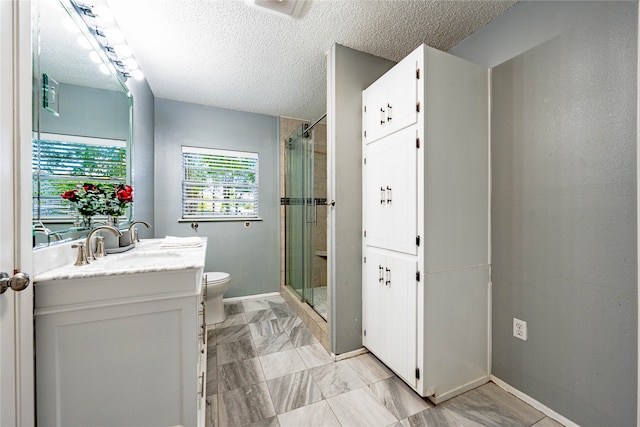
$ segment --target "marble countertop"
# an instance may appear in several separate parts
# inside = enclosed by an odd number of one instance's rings
[[[141,240],[134,249],[118,254],[112,254],[82,266],[76,266],[70,263],[39,274],[35,276],[34,283],[56,280],[85,278],[109,275],[136,274],[140,273],[170,271],[198,268],[204,268],[206,252],[207,237],[201,239],[203,244],[199,247],[171,248],[161,248],[162,238]]]

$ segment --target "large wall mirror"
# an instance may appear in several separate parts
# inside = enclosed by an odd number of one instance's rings
[[[83,184],[99,184],[106,187],[130,183],[132,148],[132,97],[125,84],[103,64],[104,53],[94,50],[95,43],[89,42],[91,36],[74,14],[73,8],[64,0],[34,0],[34,17],[32,21],[33,43],[33,199],[34,247],[42,247],[58,242],[82,237],[92,225],[105,221],[106,217],[98,213],[92,218],[78,212],[79,205],[61,197],[64,192],[76,189],[81,191]],[[131,218],[131,207],[127,207],[119,219],[124,224]]]

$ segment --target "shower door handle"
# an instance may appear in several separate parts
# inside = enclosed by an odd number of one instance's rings
[[[307,210],[308,215],[305,222],[308,224],[313,224],[317,226],[317,200],[314,198],[312,198],[312,204],[308,204],[307,203],[306,208],[311,208],[310,214]]]
[[[317,210],[318,204],[316,199],[315,198],[313,202],[314,212],[313,219],[313,223],[317,228]]]

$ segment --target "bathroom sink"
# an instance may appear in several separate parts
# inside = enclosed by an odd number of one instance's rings
[[[128,253],[124,253],[115,255],[110,255],[101,259],[96,262],[109,267],[113,268],[127,268],[131,267],[146,268],[154,266],[170,266],[178,263],[182,264],[183,255],[174,251],[158,250],[152,250],[150,251],[132,251]]]
[[[168,260],[180,258],[182,255],[178,253],[169,251],[146,251],[144,252],[133,252],[130,254],[124,254],[120,256],[121,259],[125,259],[134,260],[141,262],[149,261]]]

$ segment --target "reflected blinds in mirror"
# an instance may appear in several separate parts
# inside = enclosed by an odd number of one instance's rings
[[[33,211],[34,219],[44,220],[49,219],[61,219],[70,218],[76,214],[74,207],[60,196],[63,193],[85,183],[97,183],[126,184],[126,174],[127,154],[126,141],[47,134],[41,134],[41,139],[33,138],[33,145],[32,168],[33,174]]]

